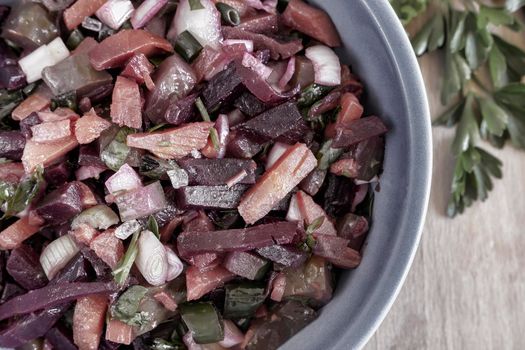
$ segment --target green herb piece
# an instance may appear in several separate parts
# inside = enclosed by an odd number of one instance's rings
[[[43,168],[39,166],[30,177],[20,182],[14,191],[6,185],[3,186],[2,193],[2,198],[5,202],[5,210],[2,219],[8,218],[24,210],[32,201],[39,192],[42,184],[44,180],[43,175]]]
[[[237,318],[252,317],[255,313],[259,306],[263,304],[266,296],[265,291],[265,284],[258,282],[243,282],[239,283],[225,285],[224,318]]]
[[[321,227],[325,220],[325,216],[321,216],[316,219],[306,228],[306,232],[307,234],[311,234],[313,233]]]
[[[140,303],[149,290],[141,285],[134,285],[125,291],[111,308],[111,316],[129,325],[136,326],[140,326],[148,322],[148,318],[144,312],[139,312]]]
[[[241,22],[240,16],[238,11],[232,7],[224,3],[220,2],[217,2],[219,3],[216,3],[216,8],[220,11],[221,15],[223,21],[230,25],[235,26],[239,25]]]
[[[172,160],[166,160],[151,156],[152,155],[144,155],[141,159],[139,171],[140,174],[147,177],[155,180],[164,179],[168,179],[167,172],[170,170],[178,169],[178,165]]]
[[[156,125],[153,127],[147,130],[148,133],[153,133],[151,132],[157,131],[163,128],[169,124],[163,123]]]
[[[326,95],[334,88],[313,83],[304,89],[303,89],[297,103],[298,108],[302,109],[308,107],[312,106],[312,105]]]
[[[322,146],[317,155],[318,163],[318,168],[321,170],[325,170],[329,169],[331,164],[333,163],[344,153],[344,149],[331,148],[332,140],[327,140]]]
[[[123,164],[125,163],[129,155],[130,157],[131,150],[126,143],[126,139],[129,134],[135,133],[134,129],[126,127],[122,127],[116,134],[114,138],[106,147],[101,153],[101,159],[111,170],[118,171]]]
[[[73,92],[68,92],[58,96],[54,97],[51,101],[51,110],[54,110],[59,107],[64,107],[69,108],[72,110],[76,110],[77,106],[77,96],[75,91],[71,91]]]
[[[5,117],[10,115],[13,110],[22,102],[23,96],[20,90],[18,90],[11,92],[7,90],[3,89],[4,90],[0,90],[0,120],[4,119]]]
[[[183,57],[187,62],[192,62],[198,55],[202,51],[203,47],[202,46],[189,31],[184,31],[178,36],[176,41],[174,47],[177,53]]]
[[[210,129],[210,138],[212,142],[213,146],[216,151],[219,151],[220,147],[219,135],[218,134],[217,130],[213,127],[211,128]]]
[[[209,114],[200,97],[198,97],[195,102],[195,104],[198,110],[201,115],[202,119],[207,122],[211,122],[211,119]]]
[[[204,9],[204,7],[201,3],[200,0],[189,0],[190,9],[193,11],[193,10],[197,10]]]
[[[224,327],[221,317],[212,302],[198,302],[196,303],[187,303],[180,305],[179,310],[184,323],[191,333],[194,340],[197,344],[203,344],[214,343],[223,340],[224,336]]]
[[[26,96],[28,96],[32,94],[39,85],[37,82],[35,82],[30,84],[29,84],[22,89],[23,94]]]
[[[122,285],[126,282],[127,279],[132,266],[137,256],[138,252],[137,242],[141,231],[136,231],[133,235],[131,241],[125,254],[119,262],[116,268],[112,273],[117,284]]]
[[[84,39],[84,35],[82,34],[80,30],[76,29],[71,32],[66,42],[66,46],[70,49],[68,50],[73,50],[77,48]]]
[[[160,236],[159,227],[158,223],[153,215],[150,215],[147,223],[148,230],[155,234],[156,237],[160,239]]]

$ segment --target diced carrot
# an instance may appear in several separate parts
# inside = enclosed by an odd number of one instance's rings
[[[127,136],[127,145],[131,147],[148,150],[159,157],[165,159],[178,159],[190,154],[193,149],[199,150],[206,146],[210,129],[214,124],[210,122],[195,122],[180,127],[158,132],[133,134]]]
[[[115,343],[120,344],[130,345],[135,337],[133,333],[133,327],[121,321],[116,319],[111,319],[107,324],[106,328],[106,332],[105,339]]]
[[[140,92],[138,84],[134,81],[118,75],[113,91],[111,107],[110,113],[112,121],[120,126],[126,126],[137,129],[141,128],[142,124],[142,109]]]
[[[166,309],[170,311],[174,311],[176,310],[178,305],[171,295],[169,295],[166,291],[163,291],[159,292],[154,295],[154,299],[156,300],[163,305]]]
[[[95,237],[90,244],[90,248],[107,264],[112,268],[115,268],[122,257],[124,253],[124,247],[122,241],[116,237],[113,230],[108,230]]]
[[[32,135],[32,141],[37,142],[46,143],[50,143],[60,141],[71,136],[71,121],[68,119],[54,122],[47,122],[36,125],[31,127]]]
[[[59,107],[53,111],[47,110],[43,110],[38,112],[39,119],[43,122],[55,122],[67,119],[74,121],[79,119],[79,115],[69,108]]]
[[[247,223],[252,224],[263,217],[269,212],[295,187],[317,166],[317,160],[313,154],[305,144],[298,143],[287,150],[277,161],[272,167],[267,170],[254,186],[249,189],[244,195],[238,207],[238,211]]]
[[[360,103],[357,97],[352,93],[344,93],[341,99],[341,109],[337,116],[337,123],[340,123],[346,125],[350,122],[354,120],[359,119],[363,115],[364,109]]]
[[[77,182],[80,188],[81,192],[81,196],[82,204],[84,208],[90,207],[98,204],[97,200],[91,189],[85,184],[79,181]]]
[[[99,137],[102,132],[103,131],[109,128],[112,124],[108,121],[98,116],[93,109],[76,122],[75,127],[75,135],[77,139],[80,144],[86,144],[90,143]]]
[[[106,295],[93,295],[85,297],[79,298],[75,306],[73,318],[73,333],[74,343],[78,346],[79,350],[97,350],[100,342],[100,339],[103,329],[108,301]]]
[[[224,268],[220,266],[210,270],[200,271],[196,266],[190,266],[186,272],[187,300],[189,301],[198,299],[209,292],[229,281],[233,279],[236,276]]]
[[[78,146],[78,142],[72,134],[71,136],[58,142],[50,143],[40,143],[30,140],[27,141],[23,154],[22,160],[26,173],[32,173],[39,165],[45,167],[50,165],[69,152]]]
[[[78,0],[71,6],[64,11],[63,15],[63,19],[66,26],[69,30],[73,30],[79,25],[81,24],[85,17],[93,15],[107,0]]]
[[[304,219],[307,225],[311,225],[315,221],[320,218],[322,218],[323,222],[314,232],[319,234],[332,235],[337,235],[337,232],[331,220],[321,206],[314,202],[313,198],[304,192],[299,190],[296,195],[297,199],[297,202],[301,215]]]
[[[99,233],[96,229],[87,224],[80,224],[77,228],[69,232],[72,235],[76,242],[84,244],[88,246],[90,245],[93,240]]]
[[[27,217],[20,219],[5,229],[0,233],[0,249],[5,250],[17,248],[22,242],[36,233],[40,230],[40,226],[30,225]]]
[[[22,163],[16,162],[17,163],[13,162],[9,163],[0,163],[0,180],[5,181],[11,183],[18,183],[25,172]]]
[[[11,115],[14,120],[20,121],[28,117],[31,113],[41,111],[50,106],[51,100],[43,95],[38,93],[34,93],[28,97],[17,106],[13,111]]]

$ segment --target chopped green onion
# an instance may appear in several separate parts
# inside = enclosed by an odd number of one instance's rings
[[[67,47],[71,50],[75,50],[84,39],[84,35],[82,34],[80,30],[76,29],[71,32],[71,33],[66,42]]]
[[[331,148],[332,140],[327,140],[322,146],[317,155],[318,161],[318,168],[321,170],[327,170],[333,162],[334,162],[343,154],[343,149]]]
[[[73,110],[76,110],[77,105],[76,100],[77,102],[77,96],[75,91],[71,91],[55,97],[51,102],[51,110],[54,110],[59,107],[65,107],[69,108]]]
[[[170,160],[166,160],[154,157],[150,155],[143,155],[140,165],[139,172],[142,175],[155,180],[162,179],[167,179],[167,173],[169,170],[178,169],[178,167],[174,161]]]
[[[216,7],[219,11],[221,14],[222,19],[228,24],[235,26],[239,25],[241,22],[240,16],[238,11],[232,7],[224,3],[220,2],[218,2],[217,4],[216,2]]]
[[[43,177],[43,171],[42,167],[38,167],[32,176],[21,182],[14,191],[6,186],[4,186],[2,195],[6,195],[5,202],[5,210],[2,219],[8,218],[25,209],[32,201],[40,190],[40,187],[44,180]]]
[[[219,138],[217,130],[213,127],[211,128],[210,129],[210,137],[215,150],[217,151],[220,149],[220,145]]]
[[[149,230],[154,233],[155,236],[160,239],[160,236],[159,227],[158,223],[153,215],[150,215],[147,224],[148,230]]]
[[[142,322],[144,319],[139,311],[140,304],[145,295],[147,294],[148,290],[147,288],[139,285],[134,285],[128,289],[120,296],[115,304],[111,308],[111,316],[127,324],[139,326],[144,323]]]
[[[113,275],[115,280],[119,285],[123,285],[127,279],[132,266],[137,256],[138,252],[137,242],[140,234],[140,229],[133,234],[133,235],[130,243],[126,252],[126,253],[117,266],[117,268],[113,271]]]
[[[108,145],[101,153],[101,158],[108,168],[117,172],[120,168],[126,161],[132,150],[127,146],[126,141],[127,135],[131,134],[135,132],[135,130],[127,127],[122,127],[116,134],[114,138]]]
[[[193,11],[193,10],[197,10],[204,9],[204,7],[201,3],[200,0],[189,0],[190,9]]]
[[[266,296],[265,291],[265,286],[263,283],[255,282],[242,282],[242,283],[226,285],[225,288],[225,295],[224,314],[225,318],[240,318],[253,316],[259,306],[263,304]]]
[[[23,96],[20,90],[15,90],[17,91],[10,92],[6,90],[0,90],[0,120],[11,114],[11,113],[19,104],[23,100]]]
[[[189,31],[184,31],[178,36],[174,46],[177,53],[183,57],[187,62],[191,62],[195,58],[196,58],[203,48],[200,44]]]
[[[210,122],[211,120],[209,114],[200,97],[199,96],[196,100],[195,104],[201,115],[203,120],[207,122]]]
[[[168,125],[166,123],[163,123],[156,125],[146,131],[149,133],[151,133],[160,129],[161,129]]]
[[[321,216],[316,219],[306,228],[306,232],[307,234],[311,234],[321,227],[324,222],[325,218],[325,216]]]
[[[319,100],[334,88],[317,84],[314,83],[305,88],[302,92],[297,102],[297,106],[300,108],[309,107]]]
[[[200,302],[196,303],[188,303],[180,305],[180,311],[182,319],[191,333],[194,340],[197,344],[203,344],[214,343],[223,340],[224,336],[224,328],[222,319],[219,313],[211,302]]]
[[[28,96],[32,94],[38,86],[39,84],[35,82],[30,84],[29,84],[21,90],[25,96]]]

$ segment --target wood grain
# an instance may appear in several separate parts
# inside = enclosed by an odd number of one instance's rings
[[[434,128],[434,165],[431,198],[421,245],[402,291],[386,319],[365,349],[369,350],[380,349],[525,349],[525,214],[525,153],[508,146],[504,151],[493,151],[504,163],[504,180],[497,181],[488,201],[476,204],[463,215],[451,220],[444,215],[454,162],[449,148],[454,132],[443,128]],[[439,55],[431,55],[419,60],[426,83],[432,115],[436,115],[443,109],[439,100],[442,73]],[[515,40],[525,41],[523,34]]]

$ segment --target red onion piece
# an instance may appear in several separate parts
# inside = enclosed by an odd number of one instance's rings
[[[135,11],[131,17],[131,23],[134,29],[139,29],[147,25],[150,20],[167,4],[168,0],[145,0]]]
[[[226,39],[228,40],[224,40],[223,44],[227,46],[230,45],[242,44],[243,45],[246,47],[246,51],[251,53],[252,52],[254,51],[254,44],[252,40],[234,39]]]
[[[122,221],[126,221],[148,216],[162,210],[166,207],[166,201],[163,189],[159,181],[154,183],[118,196],[115,199],[117,203]]]
[[[272,72],[272,69],[264,64],[263,62],[254,56],[248,53],[244,53],[242,61],[242,65],[247,68],[249,68],[256,72],[263,80],[268,80]]]
[[[80,168],[75,171],[76,178],[78,181],[82,181],[87,179],[92,178],[98,179],[101,173],[105,171],[106,169],[105,167],[91,166],[81,166]]]
[[[294,194],[291,198],[288,210],[286,217],[286,220],[291,222],[296,221],[302,221],[303,219],[302,215],[299,208],[297,201],[297,196]]]
[[[285,72],[281,79],[279,81],[278,85],[280,89],[284,89],[288,84],[292,78],[295,72],[295,56],[292,56],[289,61]]]
[[[276,0],[245,0],[249,7],[250,6],[256,9],[265,11],[266,12],[274,14],[276,13],[276,8],[278,1]]]
[[[216,49],[219,48],[222,40],[221,19],[221,15],[211,0],[200,0],[201,5],[205,8],[196,10],[192,10],[188,0],[181,0],[178,6],[170,29],[167,36],[168,40],[174,40],[184,31],[188,30],[203,47],[207,45]]]
[[[130,0],[109,0],[97,10],[95,14],[99,20],[112,29],[117,30],[130,18],[134,10],[135,10]]]
[[[326,46],[322,45],[318,45],[307,48],[305,54],[308,59],[310,59],[314,66],[315,74],[315,82],[322,85],[329,86],[336,86],[341,84],[341,67],[339,59],[333,50]]]
[[[142,183],[140,178],[133,168],[126,163],[120,167],[120,169],[105,182],[105,186],[111,194],[114,194],[121,191],[128,191],[137,189],[142,187]]]
[[[269,153],[266,162],[266,169],[268,169],[272,167],[277,161],[291,146],[283,143],[277,142],[276,142]]]

